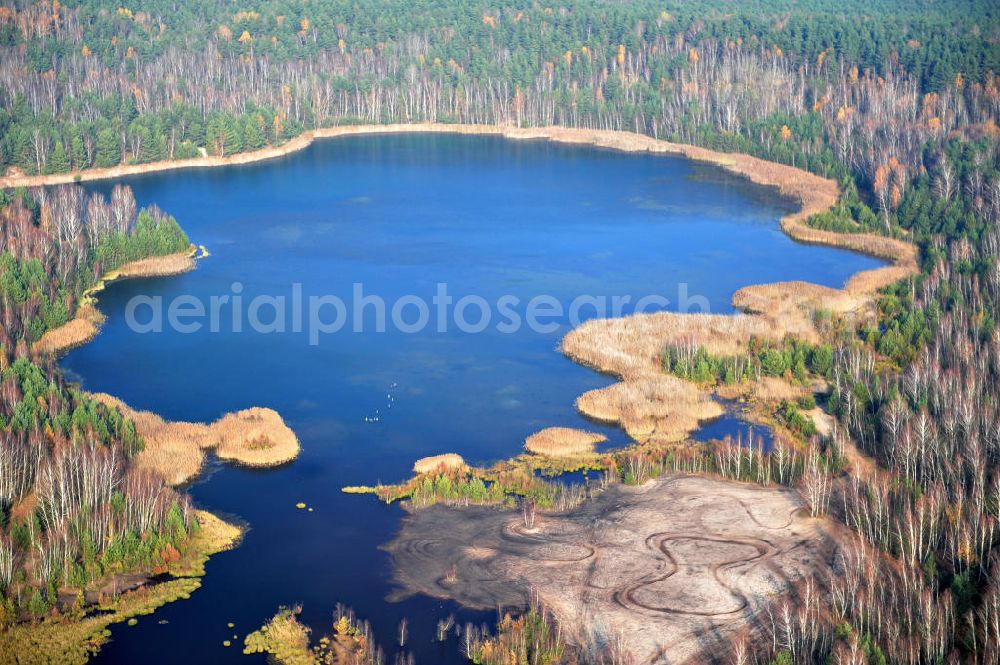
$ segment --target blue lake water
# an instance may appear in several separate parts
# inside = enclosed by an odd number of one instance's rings
[[[392,578],[388,558],[378,547],[393,537],[402,511],[367,497],[343,495],[341,486],[403,480],[418,457],[454,450],[475,464],[517,454],[525,436],[544,426],[559,425],[601,429],[617,444],[627,440],[619,430],[586,422],[572,408],[576,395],[612,381],[563,358],[556,345],[569,326],[569,315],[538,317],[556,329],[546,332],[508,325],[497,304],[504,296],[523,323],[529,301],[542,295],[565,309],[579,296],[601,297],[661,295],[674,310],[684,293],[718,312],[728,312],[733,292],[746,284],[801,279],[832,286],[880,262],[850,252],[798,244],[780,232],[777,221],[791,203],[712,167],[677,158],[471,136],[396,135],[346,138],[322,142],[288,157],[249,166],[170,172],[127,178],[142,206],[154,202],[177,218],[193,240],[213,253],[185,276],[115,283],[100,298],[108,320],[99,338],[65,357],[64,370],[89,390],[108,392],[171,419],[211,420],[228,411],[256,405],[277,409],[303,442],[301,458],[282,468],[257,472],[214,463],[189,490],[199,506],[244,520],[251,526],[241,547],[211,558],[203,587],[188,600],[168,605],[133,627],[117,626],[98,663],[249,662],[240,653],[243,635],[260,626],[281,605],[302,603],[304,620],[320,634],[328,632],[335,603],[345,603],[367,620],[392,661],[399,618],[409,617],[411,635],[406,647],[422,663],[464,663],[456,640],[434,642],[436,621],[455,612],[460,621],[493,622],[494,613],[472,613],[427,597],[387,603]],[[184,295],[211,308],[211,297],[227,295],[215,330],[206,316],[197,332],[140,332],[126,324],[126,310],[136,296],[161,299],[165,316],[168,304]],[[310,297],[340,298],[347,311],[345,327],[310,342],[308,312],[295,333],[292,299],[297,290],[307,311]],[[247,314],[238,333],[231,326],[234,295],[242,297],[244,310],[258,295],[285,299],[285,332],[254,332]],[[454,300],[477,295],[490,311],[490,323],[479,333],[459,330],[452,304],[439,331],[433,298],[441,284]],[[356,288],[387,303],[387,330],[378,332],[374,305],[354,316]],[[404,324],[419,322],[419,300],[428,303],[429,325],[416,333],[392,326],[391,307],[402,299]],[[150,299],[134,310],[143,325],[153,322]],[[481,322],[480,304],[463,308],[467,323]],[[274,307],[260,306],[259,320],[273,324]],[[732,419],[715,425],[721,435],[740,428]],[[592,298],[579,312],[584,319],[595,315]],[[294,509],[299,500],[315,507],[312,513]],[[333,306],[320,311],[325,322],[335,318]],[[228,650],[221,643],[236,633],[240,638]]]

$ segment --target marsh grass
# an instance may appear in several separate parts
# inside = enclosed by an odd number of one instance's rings
[[[80,306],[77,310],[75,317],[63,325],[46,332],[33,344],[32,349],[37,353],[44,355],[52,355],[62,353],[91,341],[98,333],[105,319],[102,313],[92,304],[87,303]]]
[[[544,479],[542,475],[552,476],[579,470],[603,470],[601,456],[592,455],[565,457],[553,457],[528,454],[499,462],[488,468],[466,466],[447,468],[439,464],[432,466],[401,483],[388,485],[344,487],[342,492],[374,494],[387,503],[406,500],[414,507],[419,508],[437,504],[466,506],[471,505],[493,505],[513,507],[523,499],[529,499],[542,508],[563,508],[578,504],[584,497],[585,492],[580,492],[580,486]]]
[[[297,606],[292,608],[280,608],[268,623],[245,637],[243,654],[268,653],[279,663],[286,665],[310,665],[321,662],[318,656],[310,646],[310,629],[299,622],[296,617],[301,611],[301,607]]]
[[[144,447],[135,460],[139,466],[154,471],[172,485],[179,485],[194,477],[202,466],[206,450],[213,449],[218,457],[252,467],[267,467],[280,465],[294,459],[300,451],[298,438],[285,424],[278,413],[270,409],[256,407],[225,415],[213,424],[170,422],[151,412],[134,410],[115,397],[105,394],[93,394],[93,398],[112,408],[116,408],[135,423],[137,433],[144,442]]]
[[[461,469],[466,467],[466,463],[462,457],[455,453],[447,453],[418,459],[414,464],[413,471],[418,474],[422,474],[446,471],[454,469]]]
[[[569,457],[589,455],[593,454],[595,445],[606,441],[607,437],[602,434],[583,430],[563,427],[549,427],[529,436],[525,441],[525,448],[528,452],[548,457]]]
[[[311,644],[311,629],[300,622],[297,617],[301,612],[301,606],[280,608],[268,623],[245,637],[243,654],[268,653],[274,661],[283,665],[380,665],[385,661],[381,649],[375,645],[371,629],[368,623],[357,619],[354,612],[338,604],[332,627],[332,636],[324,636],[315,644]]]
[[[576,407],[582,414],[597,420],[619,424],[631,438],[637,441],[651,441],[666,443],[683,440],[690,432],[696,430],[702,422],[723,415],[724,408],[697,386],[676,377],[661,374],[640,378],[631,379],[585,393],[576,400]]]
[[[91,341],[98,333],[105,320],[104,316],[96,306],[96,295],[110,283],[120,279],[177,275],[192,270],[195,266],[196,249],[193,244],[188,251],[160,256],[155,256],[127,263],[122,266],[103,275],[99,281],[83,293],[73,318],[63,325],[48,331],[32,345],[32,351],[44,355],[58,355]]]
[[[160,256],[154,256],[128,263],[119,268],[107,281],[112,281],[116,279],[124,279],[146,277],[172,276],[187,272],[195,268],[194,257],[195,249],[193,245],[187,253],[178,253]]]

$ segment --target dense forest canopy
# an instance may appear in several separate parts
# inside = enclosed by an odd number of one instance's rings
[[[496,76],[533,77],[541,63],[588,44],[622,44],[637,49],[641,42],[680,35],[694,39],[755,40],[779,47],[793,58],[814,61],[820,53],[878,71],[896,64],[921,79],[927,89],[938,89],[960,72],[977,79],[998,67],[997,52],[989,47],[997,35],[989,33],[998,10],[988,2],[934,3],[895,1],[828,0],[730,3],[708,0],[689,2],[616,2],[587,0],[571,3],[416,1],[383,0],[361,4],[354,0],[312,0],[305,2],[212,2],[208,1],[62,2],[61,6],[75,11],[72,39],[63,39],[58,25],[26,35],[10,20],[1,34],[6,45],[27,44],[31,67],[40,72],[50,70],[54,58],[67,56],[84,44],[111,67],[127,53],[145,60],[159,56],[171,47],[199,51],[213,42],[227,55],[257,52],[280,60],[302,58],[331,48],[377,49],[415,34],[428,38],[430,56],[458,60],[470,77]],[[509,46],[512,57],[505,62],[491,58],[493,44]]]
[[[664,349],[665,370],[701,381],[742,381],[753,374],[829,381],[827,409],[839,419],[831,450],[852,440],[872,461],[845,474],[839,466],[811,472],[836,492],[829,511],[859,536],[836,588],[788,611],[756,651],[776,662],[994,663],[1000,656],[1000,326],[1000,17],[995,3],[826,0],[544,3],[374,0],[81,2],[46,0],[0,6],[0,169],[33,174],[246,151],[282,143],[310,128],[340,124],[435,121],[527,126],[552,124],[627,131],[762,156],[838,179],[842,194],[836,207],[809,220],[813,226],[844,232],[875,232],[915,241],[921,249],[921,272],[880,294],[878,320],[859,326],[828,320],[823,346],[754,347],[739,361],[690,350]],[[174,222],[156,210],[138,214],[123,189],[107,201],[67,189],[6,193],[0,203],[0,287],[4,324],[0,362],[0,479],[20,478],[0,487],[0,624],[48,611],[59,586],[121,569],[126,548],[133,563],[157,563],[188,529],[184,500],[119,470],[113,490],[87,496],[81,511],[14,510],[32,485],[77,453],[85,469],[131,456],[140,445],[128,423],[64,383],[49,361],[31,357],[30,343],[72,314],[78,297],[100,272],[128,258],[171,251],[188,242]],[[155,518],[135,523],[125,498],[159,495]],[[776,415],[805,439],[818,437],[792,403]],[[122,544],[95,553],[93,530],[110,528]],[[135,543],[141,525],[158,548],[147,551]]]

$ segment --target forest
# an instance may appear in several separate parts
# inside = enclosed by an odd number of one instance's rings
[[[432,121],[528,126],[551,125],[629,130],[664,139],[753,154],[838,179],[844,196],[834,209],[810,221],[821,229],[876,232],[916,242],[921,250],[921,273],[883,292],[876,323],[833,327],[821,346],[756,347],[744,358],[714,358],[695,347],[664,349],[664,369],[699,381],[737,382],[748,376],[827,377],[832,387],[827,406],[840,425],[823,458],[814,448],[797,454],[795,463],[757,459],[733,473],[734,458],[713,449],[681,458],[622,458],[620,476],[636,480],[655,468],[706,470],[751,480],[777,474],[859,536],[844,554],[846,575],[776,611],[769,640],[733,645],[733,663],[993,663],[1000,659],[1000,405],[1000,128],[1000,10],[990,2],[831,1],[717,2],[545,3],[431,1],[125,2],[49,0],[0,6],[0,169],[32,174],[240,152],[282,143],[310,128],[341,124]],[[3,303],[0,477],[0,623],[49,611],[60,589],[127,566],[153,566],[191,530],[185,499],[127,464],[140,444],[128,422],[74,390],[49,361],[31,357],[30,342],[72,316],[75,301],[101,273],[125,261],[188,246],[175,222],[156,208],[137,213],[129,191],[117,188],[108,201],[71,187],[4,193],[0,224],[0,297]],[[873,463],[847,472],[831,460],[848,437]],[[783,415],[795,423],[796,404]]]
[[[138,211],[130,188],[116,185],[109,200],[73,184],[50,189],[37,188],[0,193],[0,301],[3,305],[3,329],[0,333],[0,504],[0,626],[47,614],[51,609],[83,608],[83,591],[94,582],[122,572],[151,570],[171,559],[195,527],[186,498],[169,489],[157,475],[133,467],[129,461],[143,448],[133,422],[67,383],[51,359],[32,352],[32,343],[47,331],[65,324],[75,313],[79,298],[103,274],[133,260],[186,250],[190,243],[174,220],[155,208]]]

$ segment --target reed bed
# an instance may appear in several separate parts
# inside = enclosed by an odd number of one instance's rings
[[[414,463],[413,470],[416,474],[423,474],[435,472],[442,472],[454,469],[463,469],[467,466],[463,458],[459,455],[455,453],[446,453],[438,455],[426,457],[419,459]]]
[[[596,370],[617,376],[622,383],[586,393],[577,400],[577,409],[591,417],[620,424],[636,441],[676,441],[684,438],[704,420],[721,415],[722,410],[701,388],[679,379],[665,381],[661,369],[662,353],[669,346],[703,347],[709,354],[721,356],[743,355],[752,339],[777,342],[791,336],[815,344],[821,339],[815,324],[817,311],[850,317],[867,316],[872,310],[876,290],[918,272],[918,249],[906,241],[869,234],[840,233],[809,227],[808,218],[835,205],[839,194],[836,182],[789,166],[741,154],[723,154],[703,148],[669,143],[642,136],[619,132],[554,130],[528,130],[532,135],[565,142],[583,142],[626,151],[675,152],[695,160],[711,162],[759,184],[768,185],[800,202],[800,209],[781,219],[782,229],[796,240],[850,249],[892,261],[891,265],[855,274],[841,290],[800,281],[747,286],[733,296],[733,304],[741,313],[730,315],[660,313],[586,322],[565,337],[560,348],[569,357]],[[756,382],[752,389],[755,399],[778,401],[799,396],[803,391],[780,381]]]
[[[195,268],[195,261],[193,255],[194,246],[188,253],[178,253],[161,256],[155,256],[131,262],[124,265],[116,271],[113,279],[120,279],[146,277],[171,276],[187,272]]]
[[[794,401],[811,394],[811,390],[808,386],[796,385],[785,379],[776,377],[763,377],[753,382],[751,396],[756,402],[775,403],[786,401]]]
[[[751,337],[762,339],[781,339],[771,325],[760,317],[748,315],[681,314],[662,312],[651,314],[642,314],[616,319],[593,319],[567,334],[560,345],[563,353],[580,363],[623,379],[636,378],[659,373],[663,351],[667,345],[689,343],[705,347],[708,352],[717,355],[735,355],[743,352]]]
[[[146,444],[135,460],[140,467],[156,472],[170,485],[179,485],[193,478],[201,468],[206,450],[214,449],[218,457],[250,466],[265,467],[280,465],[295,458],[300,450],[298,439],[276,411],[257,407],[229,414],[212,424],[167,421],[153,412],[133,410],[116,397],[105,394],[93,394],[94,398],[110,407],[118,409],[135,423],[137,432]]]
[[[292,608],[282,608],[261,628],[247,635],[244,642],[243,654],[267,653],[278,663],[285,665],[314,665],[320,661],[310,645],[310,629],[298,621],[297,616],[301,611],[301,606]]]
[[[576,400],[576,407],[581,413],[597,420],[620,424],[629,436],[636,441],[666,443],[683,440],[690,432],[696,430],[702,422],[722,415],[725,409],[710,398],[709,394],[693,384],[673,376],[662,374],[638,379],[631,379],[585,393]]]
[[[161,256],[156,256],[128,263],[106,274],[92,287],[83,294],[73,319],[59,327],[48,331],[32,345],[32,350],[41,355],[58,355],[91,341],[98,333],[105,320],[104,316],[96,306],[95,295],[104,289],[107,284],[117,280],[146,277],[172,276],[192,270],[195,266],[196,249],[193,244],[187,253],[183,252]]]
[[[729,316],[724,315],[658,313],[638,315],[619,319],[591,320],[568,334],[562,342],[562,350],[570,358],[603,372],[618,376],[623,382],[585,393],[576,400],[576,407],[582,413],[599,421],[619,423],[631,437],[638,441],[675,442],[683,439],[704,421],[722,415],[723,409],[708,393],[694,384],[664,373],[662,369],[662,354],[667,345],[685,343],[701,346],[719,355],[735,355],[743,352],[752,337],[770,339],[777,335],[774,326],[761,317],[744,314]]]
[[[550,427],[530,435],[525,441],[525,448],[528,452],[547,457],[573,457],[590,455],[594,453],[595,445],[606,441],[607,437],[598,433],[578,429],[562,427]]]
[[[279,465],[294,459],[300,451],[298,439],[276,411],[266,408],[254,407],[224,416],[210,426],[211,434],[217,441],[215,448],[216,455],[223,459],[232,460],[248,466],[267,467]]]
[[[85,344],[96,337],[105,318],[97,308],[88,303],[80,306],[77,310],[75,318],[57,328],[48,331],[32,345],[33,352],[43,355],[56,355]]]
[[[874,299],[870,296],[799,281],[793,281],[750,286],[737,290],[732,299],[733,306],[746,313],[764,319],[771,328],[771,339],[780,339],[791,336],[813,344],[821,342],[821,336],[815,327],[815,315],[818,310],[844,317],[860,318],[870,311]]]

